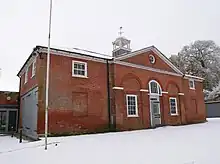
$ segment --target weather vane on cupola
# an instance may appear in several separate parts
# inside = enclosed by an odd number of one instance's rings
[[[119,37],[120,35],[121,37],[124,32],[122,30],[123,27],[120,27],[119,33]]]
[[[119,34],[119,38],[118,36],[115,41],[113,43],[113,57],[117,57],[127,54],[131,52],[130,43],[130,42],[132,42],[125,37],[121,35],[125,32],[122,31],[122,27],[120,27],[118,34]]]

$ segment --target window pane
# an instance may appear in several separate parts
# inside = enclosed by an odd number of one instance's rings
[[[136,111],[135,106],[130,106],[129,105],[128,110],[129,115],[136,115]]]
[[[78,64],[78,69],[82,70],[80,69],[82,69],[82,64]]]
[[[85,75],[85,71],[83,71],[85,70],[81,71],[82,75]]]
[[[132,100],[131,104],[134,106],[136,105],[135,100]]]
[[[81,70],[78,70],[78,74],[80,75],[84,75],[83,74]]]
[[[74,74],[77,75],[77,70],[74,69]]]
[[[154,104],[152,104],[153,106],[153,113],[158,114],[159,112],[159,104],[152,103]]]
[[[128,98],[128,105],[131,105],[131,101],[129,100],[129,96]]]
[[[151,82],[150,86],[151,84],[151,93],[158,93],[158,87],[156,82]]]
[[[134,96],[127,96],[127,105],[128,115],[136,115],[137,114],[136,111],[136,97]]]
[[[194,81],[193,80],[189,80],[189,84],[190,88],[195,88],[194,83]]]
[[[172,98],[170,100],[170,113],[173,114],[177,114],[176,101],[176,99]]]
[[[85,68],[85,64],[83,63],[79,63],[75,62],[74,65],[74,75],[78,75],[85,76],[85,70],[86,72]]]
[[[171,101],[172,103],[176,101],[174,99],[170,99],[170,103]]]

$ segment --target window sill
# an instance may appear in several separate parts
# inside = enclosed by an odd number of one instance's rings
[[[72,77],[83,78],[88,78],[88,76],[84,76],[76,75],[72,75]]]
[[[195,88],[190,88],[190,90],[195,90]]]
[[[172,116],[178,116],[178,114],[169,114]]]
[[[140,117],[137,115],[128,115],[126,116],[130,118],[135,117]]]

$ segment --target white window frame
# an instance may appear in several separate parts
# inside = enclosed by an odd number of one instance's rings
[[[138,106],[137,95],[129,94],[127,94],[126,97],[126,103],[127,113],[127,117],[138,117]],[[136,114],[134,115],[130,115],[128,111],[128,97],[135,97],[135,110]]]
[[[177,98],[175,97],[170,97],[169,100],[170,112],[171,116],[174,116],[178,115],[177,101]],[[176,101],[175,102],[176,113],[171,113],[171,99]]]
[[[189,79],[189,88],[195,90],[195,80],[191,79]],[[190,82],[194,83],[193,84],[193,86],[191,88]]]
[[[152,95],[157,95],[161,96],[162,94],[162,89],[159,83],[155,80],[151,80],[149,83],[149,94]],[[157,84],[157,92],[159,93],[152,93],[151,90],[151,83],[154,82]]]
[[[28,81],[28,67],[25,72],[24,79],[24,83],[25,85]]]
[[[78,61],[73,60],[72,63],[72,76],[75,77],[87,78],[88,77],[87,68],[87,63],[86,62]],[[85,69],[84,72],[85,70],[85,75],[80,75],[74,74],[74,65],[75,63],[82,64],[84,64],[85,68]]]
[[[32,63],[32,77],[34,77],[36,73],[36,58],[35,58]]]
[[[155,55],[150,54],[152,55],[149,55],[149,60],[151,64],[154,64],[156,60],[154,56]],[[152,63],[150,59],[151,58],[153,59]]]

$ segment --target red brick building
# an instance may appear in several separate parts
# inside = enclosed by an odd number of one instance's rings
[[[19,96],[18,92],[2,91],[0,91],[0,134],[3,133],[9,133],[17,131],[18,126],[18,122],[19,102]]]
[[[62,133],[84,132],[101,131],[110,127],[119,130],[125,130],[142,129],[166,125],[176,125],[193,123],[205,121],[206,118],[205,109],[202,78],[186,75],[179,71],[156,47],[152,46],[136,51],[132,52],[130,48],[130,41],[123,37],[119,37],[113,44],[113,57],[79,49],[75,49],[51,48],[49,82],[49,133],[53,134]],[[21,116],[21,124],[26,134],[36,136],[44,133],[45,96],[46,66],[46,61],[47,47],[40,46],[36,46],[18,74],[20,78]]]

